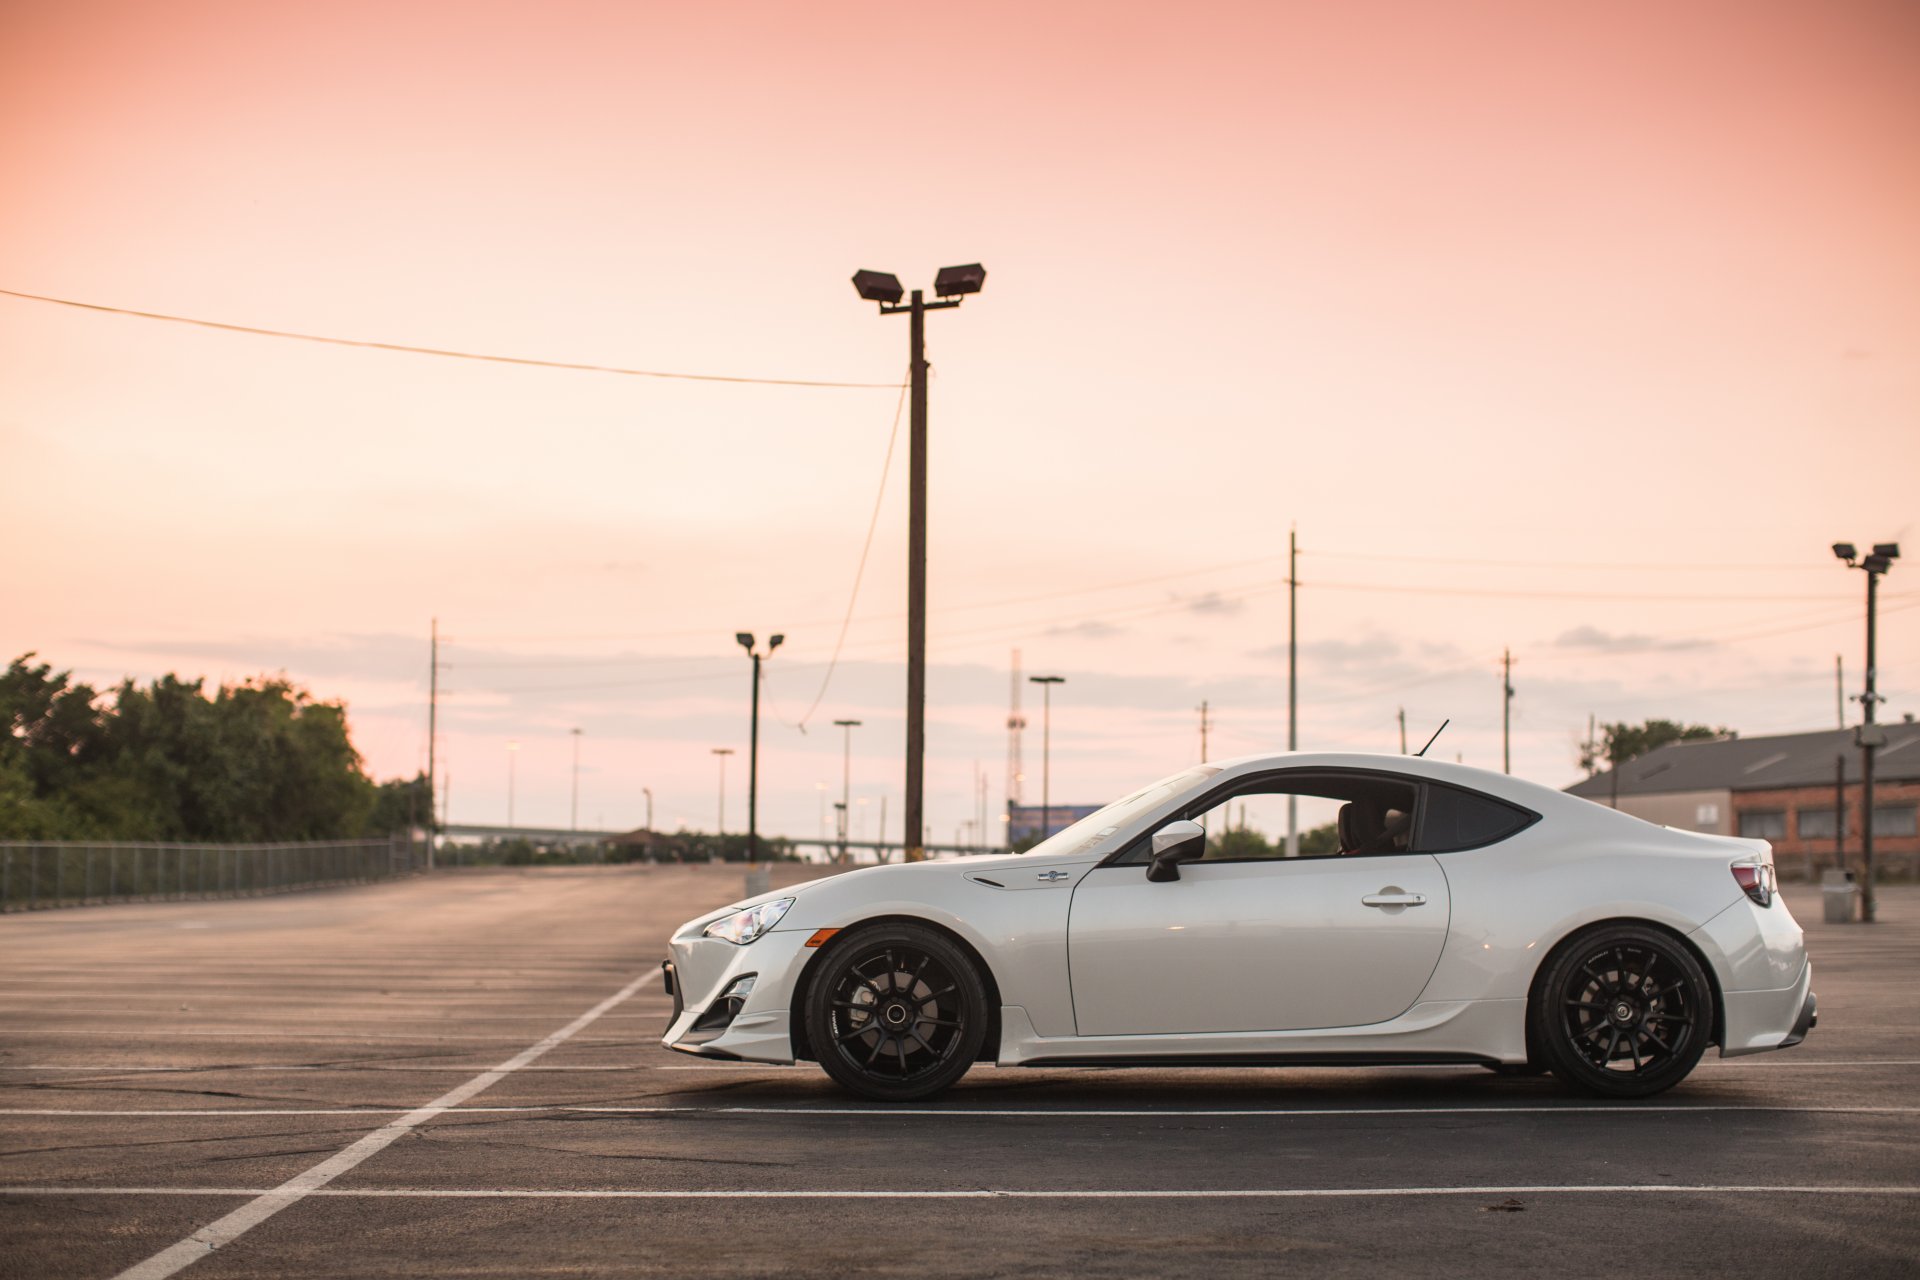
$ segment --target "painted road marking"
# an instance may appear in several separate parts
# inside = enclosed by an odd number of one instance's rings
[[[908,1190],[769,1189],[719,1190],[597,1189],[593,1190],[414,1188],[313,1188],[302,1195],[330,1198],[455,1199],[586,1199],[681,1200],[732,1199],[767,1200],[799,1199],[878,1200],[966,1199],[1083,1200],[1118,1199],[1270,1199],[1613,1194],[1729,1194],[1758,1195],[1920,1196],[1920,1185],[1715,1184],[1654,1184],[1585,1184],[1430,1186],[1370,1188],[1027,1189],[987,1188]],[[99,1196],[270,1197],[282,1189],[147,1187],[0,1187],[0,1195],[41,1196]],[[166,1254],[120,1274],[124,1277],[173,1274],[143,1269]],[[206,1254],[199,1249],[180,1266]]]
[[[486,1070],[481,1064],[427,1064],[367,1062],[332,1063],[159,1065],[69,1064],[42,1064],[0,1065],[0,1072],[95,1073],[106,1074],[136,1072],[177,1073],[237,1071],[344,1071],[455,1072]],[[1456,1064],[1364,1066],[1348,1068],[1315,1066],[1271,1067],[1264,1064],[1246,1067],[1195,1067],[1178,1065],[1126,1067],[1057,1065],[1036,1068],[999,1066],[992,1063],[975,1063],[972,1070],[1141,1072],[1145,1071],[1175,1071],[1179,1073],[1268,1070],[1315,1071],[1379,1070],[1384,1071],[1427,1070],[1470,1073],[1478,1068]],[[788,1072],[808,1065],[714,1061],[698,1063],[634,1063],[599,1065],[537,1065],[521,1068],[527,1071],[563,1072],[668,1071],[722,1073],[746,1070]],[[1870,1060],[1741,1060],[1702,1062],[1695,1070],[1727,1071],[1748,1069],[1909,1067],[1920,1066],[1920,1059]]]
[[[658,980],[657,975],[649,970],[571,1022],[502,1063],[479,1074],[422,1107],[408,1112],[277,1187],[252,1193],[255,1198],[171,1246],[120,1273],[118,1280],[163,1280],[226,1245],[285,1208],[314,1193],[420,1125],[467,1100],[565,1042],[646,985]]]
[[[461,1106],[446,1108],[443,1115],[498,1114],[557,1114],[876,1117],[998,1118],[1300,1118],[1457,1115],[1603,1114],[1611,1117],[1710,1113],[1920,1115],[1920,1106],[1836,1105],[1806,1106],[1751,1104],[1642,1105],[1617,1103],[1582,1105],[1325,1108],[991,1108],[672,1106],[578,1104],[535,1104],[512,1106]],[[97,1118],[403,1115],[400,1108],[341,1107],[337,1108],[103,1109],[0,1108],[0,1115]]]

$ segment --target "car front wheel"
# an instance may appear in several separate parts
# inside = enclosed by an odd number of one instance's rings
[[[1548,1067],[1562,1080],[1604,1097],[1645,1098],[1671,1087],[1687,1076],[1706,1050],[1714,1024],[1714,993],[1705,973],[1691,952],[1676,939],[1651,927],[1623,925],[1601,927],[1579,936],[1559,951],[1544,975],[1531,1010],[1534,1035]]]
[[[925,926],[900,924],[845,931],[830,943],[810,984],[805,1011],[808,1037],[819,1064],[840,1085],[861,1096],[878,1101],[917,1101],[944,1090],[966,1073],[979,1052],[987,1023],[987,1000],[983,981],[969,957],[947,937]]]

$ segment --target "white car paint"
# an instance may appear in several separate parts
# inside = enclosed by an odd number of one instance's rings
[[[1724,1015],[1723,1056],[1773,1049],[1792,1036],[1812,982],[1800,930],[1778,896],[1766,907],[1747,898],[1729,871],[1733,862],[1772,859],[1766,843],[1661,829],[1592,802],[1499,774],[1417,757],[1285,752],[1210,765],[1062,832],[1029,853],[866,868],[768,894],[694,919],[673,934],[669,948],[683,1007],[662,1042],[675,1049],[758,1062],[794,1062],[794,1011],[816,932],[891,917],[928,922],[959,937],[983,960],[1000,1005],[996,1061],[1005,1066],[1121,1058],[1525,1061],[1528,989],[1548,952],[1576,930],[1599,921],[1650,921],[1685,936],[1711,971]],[[1148,882],[1142,867],[1100,865],[1198,795],[1250,775],[1291,769],[1372,771],[1449,784],[1504,800],[1541,815],[1530,827],[1487,847],[1456,852],[1184,864],[1177,882]],[[701,936],[705,924],[741,907],[785,896],[795,900],[775,929],[744,946]],[[694,1034],[693,1023],[742,975],[756,975],[752,993],[724,1032]],[[1367,906],[1362,899],[1384,894],[1410,899]]]

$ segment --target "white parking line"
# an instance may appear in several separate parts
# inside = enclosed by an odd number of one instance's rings
[[[0,1064],[0,1073],[23,1072],[115,1074],[133,1072],[178,1073],[248,1071],[333,1071],[466,1072],[487,1070],[482,1063],[431,1064],[370,1062],[329,1063],[149,1065],[81,1064]],[[1006,1067],[984,1062],[974,1064],[972,1070],[1113,1072],[1172,1071],[1185,1075],[1200,1072],[1267,1070],[1316,1071],[1373,1070],[1387,1071],[1424,1070],[1471,1073],[1477,1068],[1453,1063],[1424,1067],[1413,1064],[1346,1068],[1314,1066],[1278,1067],[1152,1066],[1118,1068],[1101,1065],[1083,1066],[1063,1063],[1034,1068]],[[743,1071],[794,1072],[808,1065],[715,1061],[698,1062],[601,1064],[597,1065],[533,1065],[521,1070],[549,1072],[633,1072],[648,1071],[721,1073]],[[1920,1066],[1920,1059],[1863,1060],[1740,1060],[1727,1061],[1707,1060],[1698,1068],[1722,1071],[1756,1068],[1856,1068]],[[633,1044],[623,1038],[615,1041],[583,1040],[580,1044]]]
[[[120,1274],[117,1280],[163,1280],[236,1239],[281,1210],[318,1191],[415,1128],[463,1102],[554,1049],[657,978],[648,971],[565,1026],[497,1066],[483,1072],[422,1107],[412,1110],[275,1188],[250,1193],[256,1198]]]
[[[1602,1194],[1708,1194],[1879,1196],[1910,1197],[1920,1195],[1920,1185],[1720,1184],[1653,1184],[1563,1184],[1324,1188],[1067,1189],[972,1188],[911,1190],[814,1189],[686,1190],[632,1189],[562,1190],[494,1188],[315,1188],[303,1194],[323,1198],[704,1200],[709,1199],[781,1200],[1051,1199],[1055,1200],[1388,1198],[1446,1196],[1506,1196]],[[146,1196],[267,1197],[280,1189],[148,1187],[0,1187],[0,1196]],[[172,1271],[147,1273],[141,1265],[120,1276],[171,1275]]]
[[[557,1114],[876,1117],[967,1118],[1289,1118],[1561,1114],[1622,1116],[1709,1113],[1920,1115],[1920,1106],[1833,1105],[1813,1106],[1750,1104],[1641,1105],[1627,1103],[1570,1105],[1337,1108],[971,1108],[842,1107],[668,1106],[577,1104],[536,1104],[513,1106],[461,1106],[446,1108],[443,1115],[498,1114]],[[0,1108],[0,1115],[96,1118],[210,1117],[358,1115],[376,1116],[406,1114],[399,1108],[338,1107],[334,1108],[102,1109]]]

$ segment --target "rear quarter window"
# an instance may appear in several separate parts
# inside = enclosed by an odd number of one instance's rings
[[[1538,820],[1537,814],[1491,797],[1440,784],[1429,784],[1421,819],[1416,851],[1433,853],[1480,848],[1506,839]]]

